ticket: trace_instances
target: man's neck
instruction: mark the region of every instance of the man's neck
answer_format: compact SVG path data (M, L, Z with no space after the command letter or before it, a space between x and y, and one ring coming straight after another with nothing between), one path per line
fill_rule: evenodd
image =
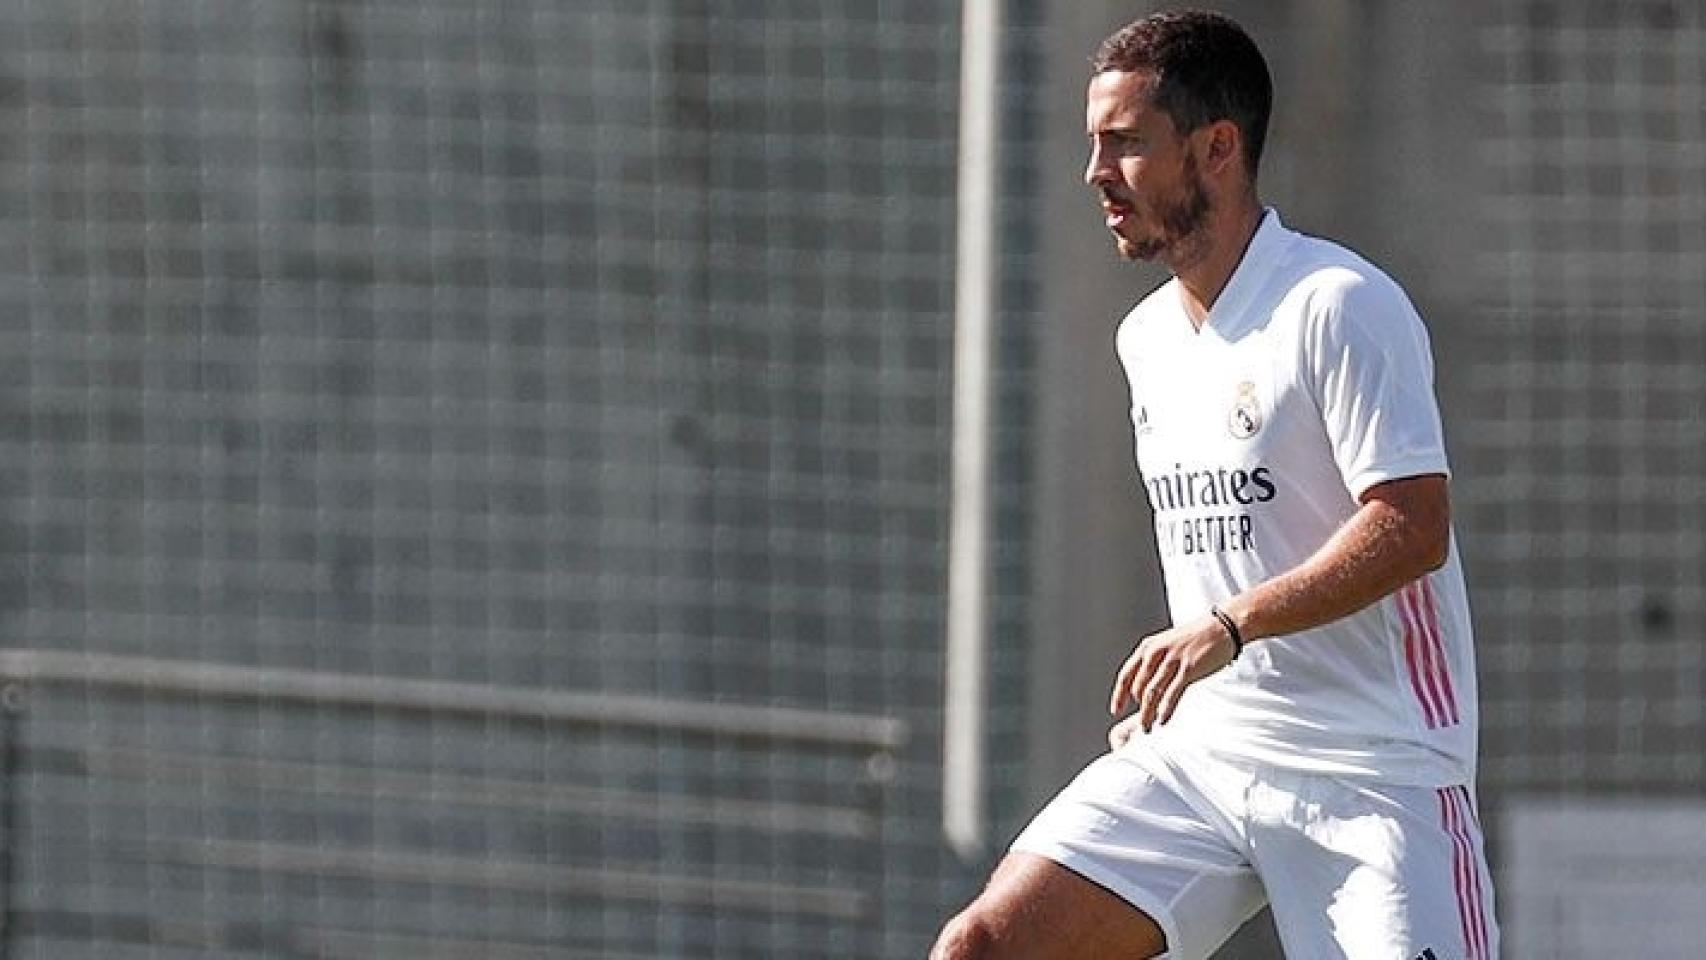
M1223 216L1211 220L1205 231L1205 242L1198 256L1174 268L1179 281L1183 306L1194 328L1201 330L1214 304L1241 262L1265 211L1259 201L1252 197L1227 210Z

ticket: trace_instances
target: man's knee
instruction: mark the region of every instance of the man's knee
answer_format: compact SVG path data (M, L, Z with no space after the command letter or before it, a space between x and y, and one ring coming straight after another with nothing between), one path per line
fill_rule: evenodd
M930 955L931 960L1060 960L1083 957L1156 957L1165 951L1165 937L1155 921L1112 893L1064 867L1032 854L1015 854L1003 860L985 890L971 904L944 927Z
M943 928L929 956L929 960L991 960L999 956L997 949L998 945L994 927L979 904L975 903L955 917Z

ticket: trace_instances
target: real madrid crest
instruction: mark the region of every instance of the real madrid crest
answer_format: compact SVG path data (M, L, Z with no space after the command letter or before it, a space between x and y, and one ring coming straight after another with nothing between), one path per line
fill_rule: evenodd
M1238 439L1247 439L1254 436L1262 428L1263 416L1261 406L1256 394L1256 385L1250 381L1242 381L1237 386L1237 393L1228 420L1228 427L1232 436Z

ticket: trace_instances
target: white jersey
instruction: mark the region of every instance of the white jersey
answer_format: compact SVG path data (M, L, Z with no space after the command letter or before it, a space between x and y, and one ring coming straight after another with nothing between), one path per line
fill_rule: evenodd
M1177 279L1165 283L1129 313L1118 332L1117 350L1130 382L1138 466L1151 504L1172 619L1180 623L1308 559L1359 507L1358 495L1381 481L1448 472L1425 328L1404 292L1380 270L1339 245L1291 231L1270 208L1199 333L1187 319ZM1455 538L1444 567L1348 618L1305 632L1252 642L1233 664L1188 688L1172 720L1158 732L1273 766L1434 787L1472 780L1477 721L1471 625Z

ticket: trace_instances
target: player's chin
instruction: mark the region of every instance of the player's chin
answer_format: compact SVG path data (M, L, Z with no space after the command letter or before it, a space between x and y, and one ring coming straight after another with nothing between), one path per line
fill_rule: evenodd
M1117 251L1124 260L1131 262L1149 262L1154 260L1158 251L1151 244L1140 244L1116 233L1114 237Z

